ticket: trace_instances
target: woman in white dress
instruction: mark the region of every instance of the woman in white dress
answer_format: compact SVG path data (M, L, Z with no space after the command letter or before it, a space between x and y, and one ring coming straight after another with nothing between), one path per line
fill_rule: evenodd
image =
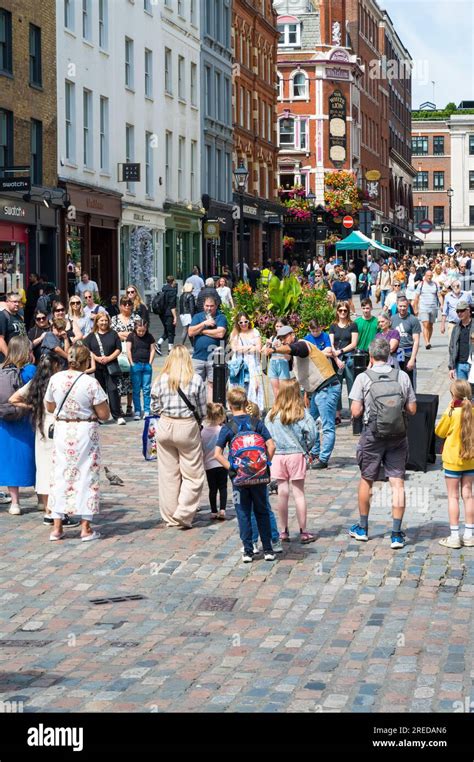
M247 394L248 400L257 404L261 411L264 407L264 399L263 376L261 361L261 354L262 348L260 332L251 326L251 321L246 313L242 312L237 315L235 325L230 338L231 347L234 355L233 360L243 359L243 366L238 376L231 380L230 385L243 387Z
M50 413L57 411L54 429L54 444L52 480L49 498L49 506L55 527L50 535L50 540L60 540L64 537L63 522L64 514L81 516L81 538L83 542L98 539L101 534L91 529L90 522L99 509L100 457L99 422L108 420L110 412L106 394L97 380L86 373L90 365L90 352L85 345L74 345L68 352L68 370L57 373L51 378L45 396L46 409Z
M234 304L232 296L231 290L228 286L226 278L222 277L218 280L216 289L222 301L222 303L232 309L234 308Z

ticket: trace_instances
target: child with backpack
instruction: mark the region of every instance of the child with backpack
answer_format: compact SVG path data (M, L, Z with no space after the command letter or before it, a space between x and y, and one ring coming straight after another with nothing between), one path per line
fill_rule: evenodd
M218 437L215 453L215 459L228 470L233 484L233 495L240 531L240 535L244 549L241 561L248 563L253 561L254 553L253 549L251 516L254 511L266 561L275 561L275 555L272 548L270 519L267 503L267 486L270 480L268 467L275 450L275 446L270 434L262 422L248 415L246 408L248 401L244 389L236 386L229 391L227 399L232 414L230 420L224 424ZM223 453L227 444L229 446L228 459Z
M281 528L280 539L284 542L289 542L288 517L289 487L291 482L292 491L296 506L296 513L300 529L300 543L305 544L314 542L317 538L306 530L307 514L304 486L307 467L307 458L316 440L316 426L313 418L304 405L299 383L296 379L281 382L278 394L272 408L268 414L265 423L276 445L276 451L272 463L271 476L278 481L278 511Z
M445 440L442 453L442 458L448 497L448 511L451 535L439 540L439 544L448 548L459 549L463 546L474 547L474 502L472 491L474 472L474 441L473 408L471 386L469 382L458 379L452 383L450 389L452 400L435 429L435 434ZM460 490L464 505L465 515L465 528L463 538L460 537L459 528L460 509L459 504L459 494Z
M214 403L207 403L207 413L201 435L203 450L204 466L209 489L209 501L211 509L211 520L225 520L225 514L227 499L227 480L228 476L226 468L221 465L214 457L215 450L219 434L226 419L226 414L222 404ZM217 494L219 492L220 510L217 510Z

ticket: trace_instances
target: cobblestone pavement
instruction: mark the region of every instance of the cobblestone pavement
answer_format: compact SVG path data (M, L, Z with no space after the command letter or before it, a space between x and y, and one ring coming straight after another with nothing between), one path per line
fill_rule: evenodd
M98 543L80 544L77 530L68 530L65 542L51 543L31 491L24 491L25 515L12 518L2 506L0 517L2 552L0 563L0 700L20 703L24 711L93 711L142 712L165 711L361 712L404 711L442 712L465 711L473 695L472 647L474 574L474 549L446 550L436 542L447 530L446 496L439 462L426 473L409 473L405 528L410 543L400 551L390 550L390 496L384 483L377 487L370 523L370 542L357 544L346 532L356 517L357 469L354 456L356 442L347 420L339 427L335 455L327 471L309 473L308 482L309 529L317 532L317 543L300 547L294 515L290 526L294 539L274 564L259 560L250 565L242 565L236 518L230 505L226 523L211 524L205 497L194 530L185 532L165 528L158 515L156 463L146 463L140 453L141 424L132 422L120 429L110 423L102 427L103 462L124 477L125 487L110 487L104 479L101 512L97 523L105 538ZM441 410L447 402L446 343L436 330L432 352L420 351L419 390L441 394ZM93 599L141 595L141 599L94 603Z

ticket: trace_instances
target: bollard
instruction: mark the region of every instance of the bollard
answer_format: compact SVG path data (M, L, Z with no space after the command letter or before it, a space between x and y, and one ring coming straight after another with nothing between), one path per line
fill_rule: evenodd
M213 402L222 404L225 408L226 404L227 365L226 366L223 348L219 347L214 353L213 360Z
M365 371L368 365L369 359L368 353L362 350L356 349L353 353L353 357L354 379L361 373ZM353 433L354 436L358 436L362 433L363 415L358 418L353 419L352 423Z

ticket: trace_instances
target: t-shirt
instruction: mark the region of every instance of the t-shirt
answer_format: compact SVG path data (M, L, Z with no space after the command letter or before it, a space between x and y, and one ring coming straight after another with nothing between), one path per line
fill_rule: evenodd
M351 286L349 282L335 281L332 286L332 290L336 297L340 301L350 301L352 297L352 291Z
M211 425L207 426L204 426L201 432L201 436L203 451L204 467L205 471L214 468L220 468L223 466L214 457L215 449L221 429L221 425Z
M460 330L458 346L458 351L456 359L456 363L465 363L469 362L470 357L471 339L471 323L465 326L463 325L460 326Z
M24 321L20 315L16 314L15 315L10 313L6 310L0 312L0 336L2 336L7 344L13 336L26 335L26 329Z
M53 351L58 347L64 350L64 340L57 336L52 331L48 331L45 336L41 344L41 355L50 354L54 354L57 358L61 365L63 369L66 369L68 364L66 359Z
M221 339L210 337L201 333L194 337L193 359L198 360L207 361L212 359L212 352L214 347L219 347ZM221 312L217 311L214 320L216 327L224 327L227 331L227 319ZM190 326L194 326L197 325L205 321L207 317L205 312L200 312L193 316Z
M115 330L110 330L105 334L100 334L100 340L102 344L104 356L108 356L118 349L121 353L122 347L121 342L119 337ZM91 352L97 356L102 356L97 338L96 333L91 333L85 338L83 343L89 348Z
M399 348L402 349L411 351L413 346L413 334L421 334L421 325L419 321L415 316L410 314L403 318L397 313L392 319L392 327L398 330L400 337L400 341Z
M307 341L313 344L321 351L331 346L329 335L325 332L321 332L321 333L317 338L310 333L309 333L304 337L304 341Z
M370 407L369 390L372 382L368 375L364 372L357 376L349 394L349 399L355 401L364 402L363 422L368 423L370 415ZM403 371L399 371L398 376L398 381L401 387L403 397L406 404L410 402L416 402L416 396L408 375ZM389 373L392 369L391 365L385 364L374 365L370 370L376 373Z
M378 322L376 317L372 316L368 321L364 317L359 317L354 321L358 331L358 340L357 347L362 350L367 351L378 330Z
M126 341L131 343L131 355L134 363L143 363L148 364L152 345L156 342L151 332L147 331L144 336L138 336L138 334L134 332L128 334Z
M352 338L351 333L358 333L358 328L355 322L350 322L347 326L341 327L336 324L332 324L329 329L329 334L334 335L334 346L337 351L351 344Z
M194 274L186 279L185 283L191 283L193 287L193 294L196 299L200 291L205 286L203 279L199 276Z
M76 286L75 293L83 299L84 292L89 291L93 294L94 293L98 293L98 287L96 282L90 280L86 283L80 281Z
M439 304L438 295L438 286L433 281L429 282L424 281L416 288L416 294L419 295L419 312L421 313L429 311L437 310Z
M231 428L225 423L222 427L218 436L216 446L224 450L227 444L231 442L235 435ZM246 414L244 415L238 415L234 416L235 422L239 429L243 428L250 427L251 416ZM262 436L266 442L271 438L270 433L262 421L258 420L253 429Z

